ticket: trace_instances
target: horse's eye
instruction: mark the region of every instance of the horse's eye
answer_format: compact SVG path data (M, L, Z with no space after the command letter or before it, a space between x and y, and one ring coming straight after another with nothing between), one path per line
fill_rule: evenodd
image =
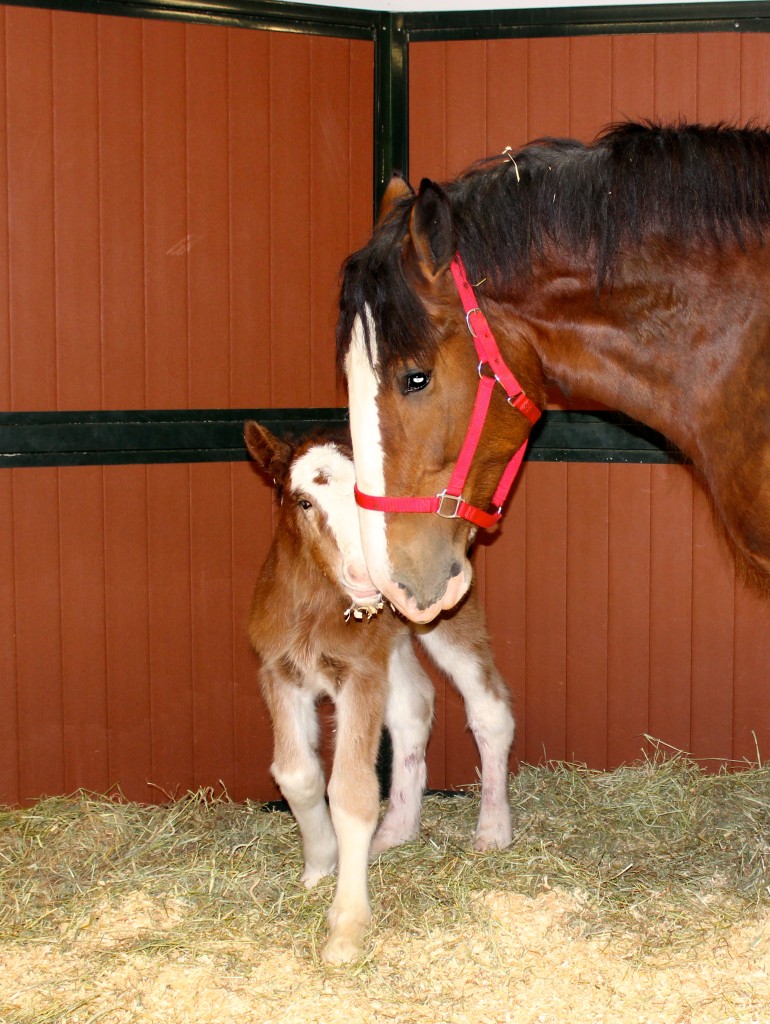
M304 510L306 511L312 508L312 502L305 498L301 498L297 500L297 504Z
M403 390L404 394L414 393L422 390L427 386L431 379L431 371L414 370L406 373L403 379Z

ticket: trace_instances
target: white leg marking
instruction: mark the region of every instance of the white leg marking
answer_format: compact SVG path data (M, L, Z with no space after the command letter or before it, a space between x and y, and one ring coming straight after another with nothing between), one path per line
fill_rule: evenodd
M455 642L446 623L440 621L433 630L419 634L419 638L434 661L450 678L465 700L467 718L480 753L482 787L480 812L474 839L475 850L501 849L509 845L512 837L510 809L508 797L508 757L514 734L514 720L511 712L507 688L493 665L485 667L472 652Z
M338 873L335 897L329 913L329 937L322 951L322 958L328 962L349 962L360 956L371 919L371 911L368 894L368 858L379 810L379 790L375 769L376 754L381 730L384 693L373 692L369 681L356 680L357 686L351 681L340 690L336 701L337 725L334 764L328 790L331 815L338 842Z
M272 773L290 807L299 828L303 847L304 869L301 879L308 888L316 884L319 879L334 872L337 859L337 842L331 818L325 800L325 781L321 764L317 754L318 736L318 724L314 700L311 694L297 687L287 687L279 694L283 698L280 713L283 719L275 731L276 745Z
M322 960L331 963L351 962L360 956L371 920L371 909L368 897L368 859L374 825L333 805L332 814L339 845L339 866L337 887L334 900L328 914L329 936L322 952Z
M414 652L410 634L405 634L393 648L389 665L389 685L386 712L386 722L391 737L393 750L391 786L387 810L372 843L372 856L415 838L419 831L422 798L426 783L425 752L432 724L434 693L432 683L423 670Z

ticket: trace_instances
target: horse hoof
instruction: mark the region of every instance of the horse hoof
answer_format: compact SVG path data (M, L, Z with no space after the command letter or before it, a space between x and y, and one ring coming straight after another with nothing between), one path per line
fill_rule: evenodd
M511 844L512 838L511 834L502 830L491 830L486 832L477 834L474 839L473 846L474 851L479 852L487 852L505 849Z
M380 830L373 839L370 849L370 859L374 859L379 855L388 850L411 841L416 838L417 832L394 832Z
M324 878L333 875L335 871L335 864L328 867L311 867L307 866L303 872L300 881L307 889L312 889Z
M341 964L354 962L360 958L363 952L363 942L358 942L348 936L331 936L323 947L320 958L326 963L333 964Z

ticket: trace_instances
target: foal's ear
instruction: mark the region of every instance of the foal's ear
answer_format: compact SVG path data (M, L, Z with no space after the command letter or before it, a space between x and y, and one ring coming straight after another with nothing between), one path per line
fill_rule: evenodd
M247 449L254 460L260 466L270 475L279 491L282 489L293 452L292 447L284 441L276 437L265 427L253 420L248 420L244 425L244 437Z
M423 274L430 283L449 267L455 250L451 212L448 198L442 188L428 179L423 178L417 198L412 208L410 223L410 236Z
M378 218L378 223L384 221L390 213L395 203L401 198L414 195L414 191L412 187L406 179L400 172L396 171L392 175L381 200Z

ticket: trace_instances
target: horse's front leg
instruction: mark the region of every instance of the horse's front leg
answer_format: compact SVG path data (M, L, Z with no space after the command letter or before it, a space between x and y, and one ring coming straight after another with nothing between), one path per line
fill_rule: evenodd
M350 678L342 686L336 698L337 730L333 768L328 789L330 808L338 843L338 875L335 896L329 915L329 937L322 951L322 959L332 963L350 962L360 957L371 919L371 911L368 894L368 857L379 809L379 790L375 767L384 714L385 664L376 678Z
M275 668L265 668L262 673L262 688L271 717L274 736L274 758L271 770L297 822L303 846L304 868L301 880L309 889L323 877L334 873L337 859L337 841L325 798L325 780L318 752L319 729L314 696L295 681L286 679Z
M431 629L418 633L419 638L437 665L448 675L463 697L468 721L479 751L481 763L481 805L474 841L474 849L481 851L505 848L511 843L512 833L508 786L509 771L508 760L515 729L508 688L494 665L483 615L474 592L452 617L441 620Z
M390 658L388 674L388 691L385 718L393 748L391 785L387 810L373 841L371 851L374 856L390 848L415 838L419 830L423 792L426 784L426 772L425 752L431 729L434 700L433 685L421 666L413 650L411 633L404 633L396 639Z

